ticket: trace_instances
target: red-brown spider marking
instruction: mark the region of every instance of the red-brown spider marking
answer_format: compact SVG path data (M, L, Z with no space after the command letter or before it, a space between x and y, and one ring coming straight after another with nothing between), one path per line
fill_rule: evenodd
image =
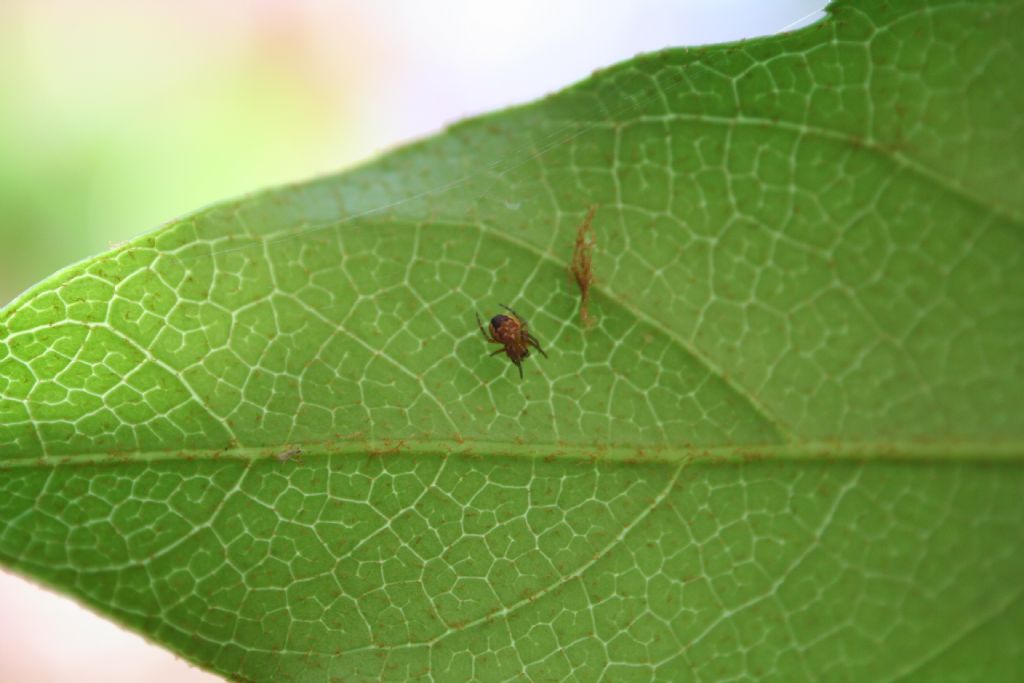
M512 315L498 314L491 319L486 331L477 312L477 320L479 328L489 342L499 344L503 347L490 354L494 355L504 352L512 362L518 368L521 379L523 379L522 360L530 355L528 346L533 346L546 358L548 357L535 338L529 334L526 321L514 311L503 304L498 304Z

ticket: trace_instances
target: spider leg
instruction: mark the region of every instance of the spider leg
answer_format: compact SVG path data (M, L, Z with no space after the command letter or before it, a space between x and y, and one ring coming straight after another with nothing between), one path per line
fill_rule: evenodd
M526 337L528 343L535 347L542 355L546 360L548 357L545 351L541 347L538 341L531 335L527 334Z
M518 369L520 376L521 381L523 378L523 372L522 365L521 361L516 361L514 362Z
M493 352L488 355L490 356L494 356L501 353L505 352L507 350L503 347L499 349L498 349Z
M487 341L489 342L493 341L492 337L485 331L482 325L482 321L481 320L478 311L476 317L480 331L481 331Z

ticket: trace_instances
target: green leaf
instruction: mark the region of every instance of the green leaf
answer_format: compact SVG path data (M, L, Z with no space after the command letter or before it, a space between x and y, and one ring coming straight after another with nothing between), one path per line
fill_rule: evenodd
M1024 361L1024 219L1020 1L840 2L814 27L769 39L639 57L532 105L476 119L350 172L214 206L50 278L4 309L0 322L0 561L90 605L212 671L248 681L479 680L853 681L1020 680L1024 677ZM501 302L518 309L550 356L525 359L525 379L481 337L474 315L493 316ZM580 293L567 273L579 224L595 204L591 329L579 324Z

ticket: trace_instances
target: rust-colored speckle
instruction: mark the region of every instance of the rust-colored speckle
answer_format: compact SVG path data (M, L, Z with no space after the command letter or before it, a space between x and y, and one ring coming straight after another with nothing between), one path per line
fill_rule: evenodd
M593 251L596 244L592 226L593 218L596 212L597 206L592 205L583 221L578 228L573 252L573 256L569 269L570 275L575 281L580 291L580 320L584 329L590 328L596 322L590 314L589 307L590 288L594 281L592 261Z

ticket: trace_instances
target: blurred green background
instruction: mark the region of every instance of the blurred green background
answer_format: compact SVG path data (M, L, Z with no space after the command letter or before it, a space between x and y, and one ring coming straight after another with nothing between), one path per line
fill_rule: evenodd
M814 20L825 0L578 0L490 3L471 0L392 0L380 3L327 0L0 0L0 306L56 270L207 204L272 185L332 172L466 116L534 99L639 52L770 34ZM0 570L0 681L139 681L216 681L64 599Z
M265 186L332 170L372 151L358 141L375 137L372 112L350 106L373 84L376 68L386 68L386 61L373 57L372 46L359 42L361 17L341 6L329 12L349 26L357 40L316 41L309 30L316 18L269 2L240 13L227 5L182 2L68 2L3 0L0 4L0 186L0 302L4 303L50 272L208 203Z

